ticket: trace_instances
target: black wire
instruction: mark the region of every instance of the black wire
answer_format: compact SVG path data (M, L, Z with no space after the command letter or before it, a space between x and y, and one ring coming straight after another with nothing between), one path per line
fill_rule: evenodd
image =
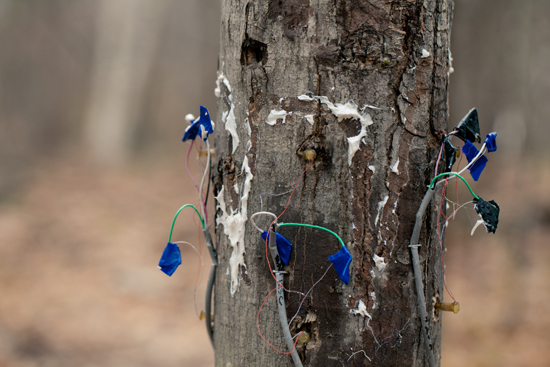
M208 201L210 189L210 184L212 179L211 174L212 176L212 165L210 162L209 169L208 180L207 191L205 199L205 203L203 204L206 206Z

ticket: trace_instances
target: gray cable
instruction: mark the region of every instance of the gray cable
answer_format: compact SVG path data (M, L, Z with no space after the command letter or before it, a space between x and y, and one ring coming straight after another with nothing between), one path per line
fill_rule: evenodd
M303 367L299 356L294 346L294 342L290 332L286 312L286 308L284 296L284 290L282 286L277 289L277 302L280 321L287 346L289 351L292 351L291 356L295 366L298 367ZM279 285L282 285L284 281L284 275L282 269L282 263L278 255L278 252L276 244L276 231L270 228L269 241L269 249L273 259L275 269L273 272Z
M213 288L215 281L217 265L218 265L217 256L209 230L209 227L207 227L202 230L212 261L209 277L206 289L205 302L205 314L206 326L207 332L213 348L215 349L214 344L213 332L212 317L212 294Z
M411 251L417 295L418 307L420 314L422 328L424 336L425 345L430 367L435 367L435 361L428 322L428 318L426 310L426 303L423 288L421 267L418 252L420 231L422 226L423 216L429 203L434 195L435 189L428 189L421 203L419 210L417 211L415 223L410 242L409 247Z

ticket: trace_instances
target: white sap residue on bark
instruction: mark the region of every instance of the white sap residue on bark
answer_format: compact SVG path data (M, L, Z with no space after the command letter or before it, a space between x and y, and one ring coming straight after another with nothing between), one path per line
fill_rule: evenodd
M376 109L377 107L366 105L361 109L355 104L353 100L349 100L345 103L333 103L325 96L310 96L303 94L296 97L299 100L309 102L318 101L318 102L326 105L339 122L346 119L352 119L359 120L361 127L359 134L355 136L347 138L348 142L348 164L351 165L353 157L360 148L362 140L367 134L367 126L373 124L373 121L371 117L365 110L367 108L372 108ZM285 123L286 116L292 114L292 111L288 112L284 110L271 110L267 118L266 123L272 126L276 124L277 119L283 119L283 123ZM314 124L314 114L309 114L304 116L308 122L312 125Z
M223 213L217 219L217 225L223 224L224 230L224 234L228 237L230 244L233 249L229 261L230 269L231 285L230 289L231 295L234 295L239 285L239 271L241 266L244 266L244 255L245 249L244 244L245 224L247 220L247 205L251 183L253 176L248 164L248 159L245 155L240 173L246 172L245 180L240 201L240 209L232 210L230 216L227 212L224 197L224 186L220 191L216 199L218 202L218 207ZM235 188L238 194L237 184Z
M359 109L357 105L351 100L350 100L344 104L336 103L334 104L330 102L326 96L314 96L313 98L326 105L330 109L332 114L336 116L339 122L345 119L356 119L360 121L361 127L359 134L353 137L348 137L348 164L351 165L353 158L358 149L360 150L361 139L367 135L367 131L366 128L373 123L371 116L366 112Z
M225 129L229 132L232 137L232 153L235 152L239 144L240 140L238 135L237 130L234 112L234 105L235 104L231 103L230 110L223 113L222 116L222 120L225 125Z
M284 124L285 122L286 117L288 114L288 112L284 110L271 110L271 111L267 118L266 122L267 124L272 126L276 124L278 118L279 119L283 119L282 123Z
M220 99L221 93L221 83L225 84L229 94L231 93L231 87L228 80L225 76L223 72L219 72L218 74L218 78L216 80L216 87L214 91L216 97ZM223 64L222 67L223 69Z
M370 293L371 298L373 301L372 309L375 310L378 305L376 301L376 295L374 291Z
M388 264L384 262L384 258L382 257L380 257L375 254L373 257L373 261L375 262L375 265L380 273L384 270L387 265Z
M360 301L359 299L358 307L356 310L350 309L351 310L349 311L355 315L357 315L369 318L370 319L372 319L371 315L367 312L367 308L365 304L362 299Z
M393 166L392 165L391 171L397 174L399 174L398 165L399 167L399 158L398 158Z
M386 195L378 204L378 210L377 215L375 219L375 225L378 224L381 214L388 200L389 196Z
M245 120L245 125L247 133L247 134L250 138L251 134L251 129L248 117ZM248 111L247 114L248 116Z
M450 48L449 50L449 64L448 75L452 74L454 71L454 69L452 65L453 60Z
M314 101L315 99L309 96L305 95L300 95L296 98L299 100L304 101Z
M230 110L222 113L222 121L225 125L225 129L231 134L232 138L232 154L236 151L240 141L238 136L237 129L234 112L235 108L232 99L231 91L231 87L228 79L224 76L223 72L220 72L216 81L216 85L215 92L216 97L220 98L221 94L221 82L225 85L228 92L227 97L230 103Z

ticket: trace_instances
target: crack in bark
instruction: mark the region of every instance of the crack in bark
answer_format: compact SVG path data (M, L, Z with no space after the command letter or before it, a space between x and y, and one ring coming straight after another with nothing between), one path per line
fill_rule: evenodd
M428 136L417 134L411 131L407 128L405 124L402 124L405 131L406 131L410 134L416 137L423 138L428 138Z

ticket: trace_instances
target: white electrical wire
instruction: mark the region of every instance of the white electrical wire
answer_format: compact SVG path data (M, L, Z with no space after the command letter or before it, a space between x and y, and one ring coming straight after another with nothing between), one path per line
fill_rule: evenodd
M263 202L262 197L263 195L267 195L275 197L282 196L291 193L295 189L289 189L291 190L281 193L277 194L267 193L269 192L264 192L260 193L259 197L261 206L260 205L260 210L263 210Z
M199 198L201 202L202 200L203 188L204 186L206 176L207 178L207 173L210 168L211 160L210 148L208 140L206 140L207 158L207 159L204 172L202 176L199 188ZM202 215L205 221L206 224L207 222L207 217L205 212L205 208L202 206L200 207L202 214Z
M274 213L262 211L261 211L253 214L250 218L251 223L252 223L255 228L262 233L265 231L263 230L255 223L254 218L259 215L268 215L273 217L276 224L277 220L277 216Z
M445 224L444 226L446 227L449 220L449 219L454 218L454 217L459 210L463 207L468 204L474 203L473 201L469 201L465 203L464 203L461 205L455 210L452 213L448 218L447 220L446 218Z
M486 143L484 143L476 156L459 172L452 172L461 175L475 163L485 152ZM446 181L449 183L451 183L458 178L454 176L450 178L443 179L437 182L435 186L436 186Z
M485 152L486 143L483 143L483 144L479 152L478 153L471 162L469 162L467 166L466 166L459 172L457 173L460 175L473 165Z
M308 291L303 298L296 312L288 324L290 326L292 322L298 314L303 304L303 303L309 294L313 289L326 275L332 266L333 264L331 263L324 273L313 285Z

